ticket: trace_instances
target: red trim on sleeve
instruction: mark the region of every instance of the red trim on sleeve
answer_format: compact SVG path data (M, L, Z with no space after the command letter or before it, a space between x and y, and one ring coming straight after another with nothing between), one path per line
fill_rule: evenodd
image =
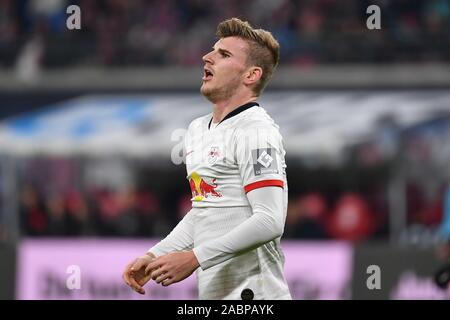
M284 186L284 182L281 180L262 180L264 181L260 181L249 184L245 186L244 187L245 193L247 193L255 189L256 189L269 186L275 186L283 188Z

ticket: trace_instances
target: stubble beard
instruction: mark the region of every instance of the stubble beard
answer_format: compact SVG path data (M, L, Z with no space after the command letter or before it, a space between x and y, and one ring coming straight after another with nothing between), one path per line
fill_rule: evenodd
M227 87L221 86L210 88L205 88L202 86L200 90L203 96L213 103L216 103L220 101L225 101L230 99L236 92L240 84L236 81L229 83Z

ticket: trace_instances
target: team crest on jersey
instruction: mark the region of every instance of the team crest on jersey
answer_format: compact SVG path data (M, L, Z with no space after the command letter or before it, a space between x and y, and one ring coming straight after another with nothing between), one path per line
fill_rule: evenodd
M220 150L218 146L212 146L208 152L207 156L208 162L209 164L213 164L217 162L217 161L221 155L221 154Z
M217 188L217 184L215 183L216 179L212 179L210 183L206 182L197 172L193 172L189 181L193 199L193 201L202 201L210 196L215 197L223 197L220 193L215 190Z

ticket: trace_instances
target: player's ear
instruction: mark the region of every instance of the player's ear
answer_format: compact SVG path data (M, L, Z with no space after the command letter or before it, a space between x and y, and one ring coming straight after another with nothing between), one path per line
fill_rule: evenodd
M262 75L262 68L257 66L253 66L249 68L245 74L244 83L247 85L252 85L256 83L261 79Z

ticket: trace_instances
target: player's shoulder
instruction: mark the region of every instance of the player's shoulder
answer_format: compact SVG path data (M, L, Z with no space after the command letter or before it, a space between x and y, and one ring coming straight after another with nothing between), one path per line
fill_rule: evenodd
M212 116L212 115L210 112L209 114L195 118L196 119L192 120L188 127L188 130L194 130L200 128L209 122Z
M264 128L273 130L278 131L279 127L274 120L269 114L262 106L261 106L251 108L244 113L243 116L238 118L235 124L236 128L243 130L248 130Z

